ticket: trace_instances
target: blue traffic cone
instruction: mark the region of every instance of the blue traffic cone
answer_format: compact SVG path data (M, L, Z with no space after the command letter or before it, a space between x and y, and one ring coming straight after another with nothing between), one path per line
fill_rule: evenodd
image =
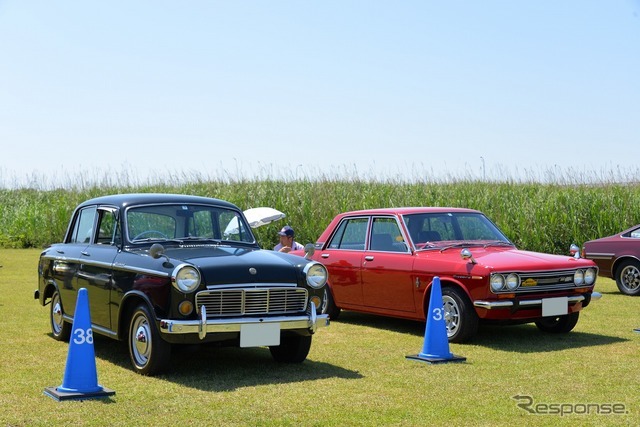
M440 278L435 276L432 283L428 314L426 323L425 338L422 352L416 355L406 356L407 358L432 363L455 362L465 361L467 358L454 355L449 351L449 344L447 334L443 300L442 297Z
M46 387L44 393L57 400L100 398L114 395L115 391L105 388L98 384L95 357L87 291L85 288L80 288L78 294L66 366L62 384L57 387Z

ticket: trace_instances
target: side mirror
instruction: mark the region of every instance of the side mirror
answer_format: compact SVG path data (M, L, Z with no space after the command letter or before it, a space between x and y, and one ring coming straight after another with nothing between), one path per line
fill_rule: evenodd
M306 244L304 249L305 253L305 257L306 259L310 259L313 256L315 252L315 248L314 244L310 243Z
M580 259L580 251L579 247L575 244L571 244L570 247L570 255L575 258L578 259Z
M154 243L150 248L149 250L149 254L152 258L157 259L164 256L166 260L164 261L163 265L168 268L172 267L172 265L168 256L164 254L165 249L162 245L158 243Z
M465 249L462 249L460 254L462 259L465 260L469 260L470 263L475 264L477 263L475 259L473 257L471 251L467 248L463 248Z
M155 243L150 247L149 252L149 254L152 258L157 259L161 257L164 253L164 248L161 244L157 243Z

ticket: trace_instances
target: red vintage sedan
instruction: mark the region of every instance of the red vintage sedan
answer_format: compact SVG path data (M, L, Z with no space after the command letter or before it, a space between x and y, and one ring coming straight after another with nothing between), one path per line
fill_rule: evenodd
M483 213L471 209L414 207L364 210L342 213L335 217L316 242L312 258L323 263L328 269L330 278L321 310L335 320L342 309L407 319L426 320L432 280L436 276L440 277L449 342L466 342L474 336L481 322L519 323L535 323L543 332L564 333L571 331L577 323L580 310L602 295L594 291L598 269L594 261L573 256L553 255L519 250Z
M635 296L640 295L640 225L637 225L614 235L586 242L583 249L583 255L587 258L594 260L599 268L600 275L614 279L619 289L623 294Z

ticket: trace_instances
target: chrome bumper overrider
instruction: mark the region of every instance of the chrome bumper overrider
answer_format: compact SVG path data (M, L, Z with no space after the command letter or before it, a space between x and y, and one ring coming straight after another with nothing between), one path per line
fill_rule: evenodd
M516 304L512 301L485 301L479 300L473 302L474 306L487 309L492 309L511 308ZM542 299L534 299L532 300L525 300L517 302L518 307L527 308L542 306ZM573 304L585 300L585 296L583 295L574 296L568 297L568 303ZM591 300L597 300L601 298L602 294L598 292L593 292L591 295Z
M206 308L202 306L200 312L200 319L196 320L186 320L186 321L163 319L159 320L160 326L160 332L164 334L176 335L183 334L198 334L200 339L204 339L208 333L240 332L242 325L253 324L271 324L275 323L279 324L280 330L293 330L297 329L302 330L306 329L311 333L315 333L318 328L329 326L329 316L325 314L318 315L314 306L311 304L307 314L295 316L260 317L207 319L206 314Z

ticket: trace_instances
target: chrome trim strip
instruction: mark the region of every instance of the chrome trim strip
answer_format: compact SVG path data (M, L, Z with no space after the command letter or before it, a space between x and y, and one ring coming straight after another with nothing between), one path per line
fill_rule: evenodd
M229 284L225 284L207 285L206 288L208 290L220 290L233 289L244 288L248 289L261 288L267 287L268 288L293 288L297 287L297 283L264 283L261 282L257 283L247 283Z
M67 259L63 262L75 262L79 264L101 267L102 268L115 270L129 272L137 273L156 276L163 277L170 277L170 272L165 272L157 270L141 268L130 265L125 264L118 262L112 264L104 262L96 261L92 260L87 257L83 257L78 259Z
M490 309L511 308L516 304L512 301L487 301L479 300L472 303L477 307L486 309ZM533 300L529 300L519 301L518 307L524 307L528 308L540 306L542 305L542 299L535 299ZM568 297L568 303L573 304L580 302L585 300L585 297L582 295ZM592 299L599 299L602 295L597 292L592 292Z
M542 304L542 299L537 299L535 300L527 300L519 302L520 307L521 306L529 307L536 306L541 306ZM585 297L582 295L576 295L578 296L574 296L568 297L568 302L571 303L575 303L580 302L585 300Z
M158 270L154 270L135 267L133 266L120 263L114 263L112 267L113 270L121 270L127 272L132 272L144 274L166 278L170 278L172 272L163 272Z
M601 259L608 260L614 258L615 254L613 253L592 253L586 252L585 255L588 259Z
M98 326L94 324L92 324L92 329L97 332L103 335L108 336L112 338L117 339L117 332L113 331L109 329Z
M117 339L118 337L116 332L106 328L99 326L95 324L91 323L91 329L96 332L109 337ZM67 314L63 313L63 319L72 325L74 321L74 317L71 316Z
M480 301L474 301L474 306L487 309L502 308L508 308L513 306L513 302L511 301L498 301L494 302L486 301L478 300Z

